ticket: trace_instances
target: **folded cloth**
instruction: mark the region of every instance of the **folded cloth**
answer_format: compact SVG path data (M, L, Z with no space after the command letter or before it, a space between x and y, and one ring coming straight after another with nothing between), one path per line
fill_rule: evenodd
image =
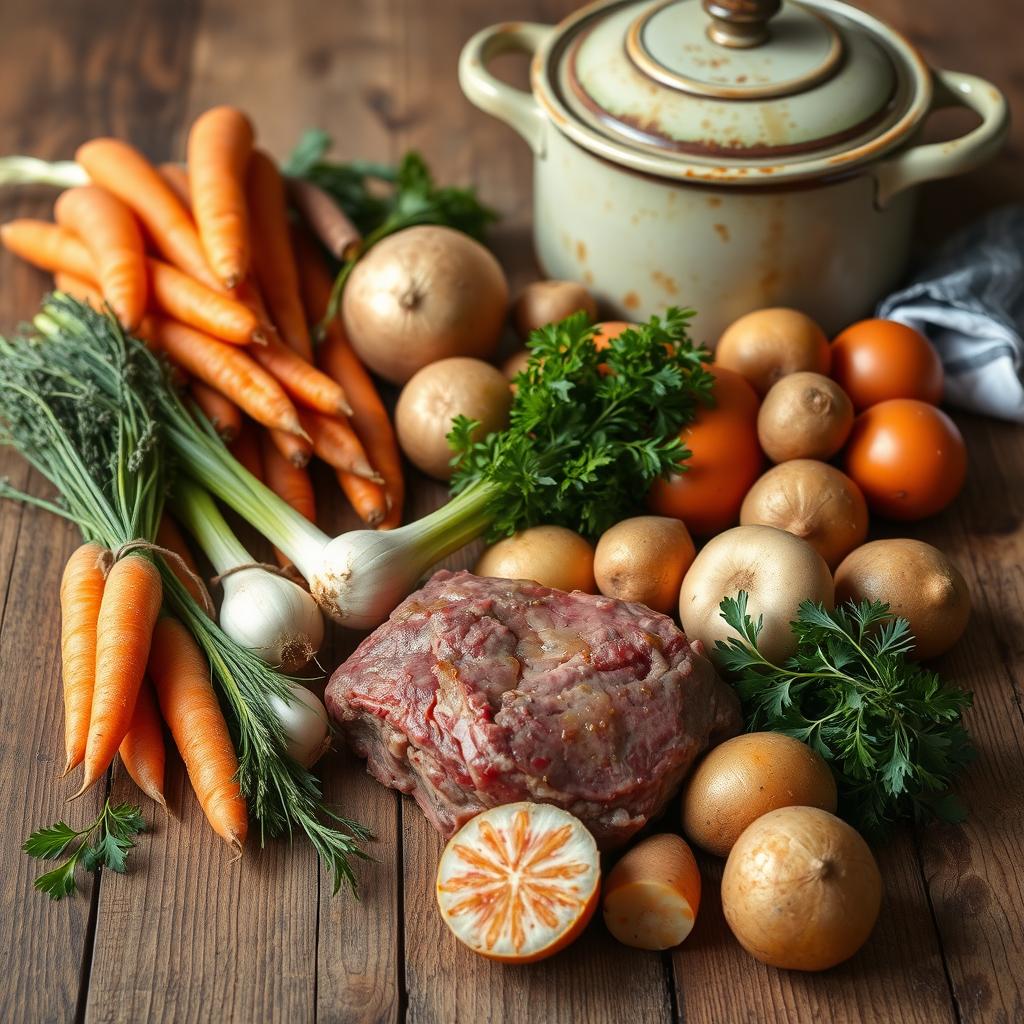
M953 236L917 274L908 286L880 302L876 315L910 325L925 334L937 349L945 370L945 401L962 409L1024 423L1024 214L1024 204L995 209L983 219Z

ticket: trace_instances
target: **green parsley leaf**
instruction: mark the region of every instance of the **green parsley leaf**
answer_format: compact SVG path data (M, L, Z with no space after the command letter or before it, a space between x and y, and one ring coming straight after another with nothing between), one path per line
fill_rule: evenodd
M479 439L474 432L479 425L460 416L447 438L455 454L452 490L457 494L482 481L492 488L490 539L496 539L537 523L562 525L592 537L640 508L654 479L684 471L689 452L679 438L680 429L691 422L700 405L709 403L712 377L701 363L709 354L691 344L686 327L693 312L670 308L663 318L654 317L646 324L626 330L600 352L593 344L594 329L582 312L533 332L529 340L530 357L526 369L515 378L516 391L508 429Z
M748 729L780 731L808 743L828 761L836 777L842 815L867 835L879 839L895 821L906 818L960 820L965 809L949 788L975 754L961 719L973 700L970 693L945 685L937 674L907 657L915 644L907 620L893 616L887 605L877 602L848 603L832 611L806 600L791 627L797 639L797 652L781 666L766 660L756 647L761 623L754 623L747 612L747 595L742 592L721 602L721 616L737 635L716 644L721 663L732 678L742 701Z
M103 866L122 874L126 869L126 859L131 849L135 847L134 837L146 828L139 807L128 804L113 806L107 801L98 817L83 829L77 831L63 821L36 831L26 841L23 848L30 856L46 859L53 859L65 853L75 840L80 840L79 844L65 861L57 867L37 877L33 882L35 889L47 893L54 901L76 893L75 873L80 861L88 872Z

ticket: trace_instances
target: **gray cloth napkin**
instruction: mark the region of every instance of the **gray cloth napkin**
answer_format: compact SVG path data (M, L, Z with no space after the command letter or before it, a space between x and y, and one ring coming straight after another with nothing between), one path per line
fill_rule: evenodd
M876 315L901 322L920 330L933 342L945 368L945 401L962 409L1024 423L1024 215L1024 205L1000 208L951 238L918 272L907 287L880 302Z

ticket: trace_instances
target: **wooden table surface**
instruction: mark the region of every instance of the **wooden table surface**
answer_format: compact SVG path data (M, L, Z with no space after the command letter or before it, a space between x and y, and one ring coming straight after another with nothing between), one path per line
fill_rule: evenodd
M519 969L496 966L462 951L445 931L433 904L432 883L440 842L413 803L380 786L342 754L324 763L326 795L376 831L375 862L362 870L362 901L333 897L307 845L273 842L260 852L255 841L239 864L206 828L176 759L169 766L170 819L145 809L153 831L140 842L130 873L86 880L83 895L54 905L30 888L36 866L19 849L29 830L67 814L76 823L98 809L102 793L66 807L67 787L54 781L61 761L57 591L60 569L76 542L75 529L40 512L8 504L0 509L0 808L0 1021L423 1021L709 1022L782 1020L910 1022L1024 1021L1024 924L1022 690L1024 683L1024 430L961 416L972 459L967 489L948 513L911 531L950 550L967 577L976 604L972 627L942 669L976 696L967 720L980 752L962 787L971 813L964 825L906 828L878 853L887 891L881 919L866 949L842 967L816 977L767 969L741 951L723 923L716 893L721 866L704 861L705 898L696 930L681 949L662 955L632 951L613 942L598 921L571 950L541 965ZM472 182L505 217L494 242L515 283L529 278L530 165L525 146L506 128L472 108L459 94L455 68L460 45L479 27L512 16L552 22L574 6L570 0L306 0L245 4L230 0L39 0L34 4L2 0L0 13L0 151L69 158L80 141L98 134L124 135L156 159L181 158L190 118L215 102L232 101L251 112L264 145L283 156L306 126L329 129L343 155L391 160L411 145L420 148L443 181ZM1024 111L1024 69L1015 0L863 1L909 34L933 63L989 76ZM927 246L974 213L1024 192L1019 126L1008 152L983 172L927 189L918 238ZM0 264L0 322L5 330L31 314L46 284L42 276L4 255ZM52 192L24 188L0 194L0 217L49 215ZM16 456L0 451L0 476L45 491ZM441 500L438 488L418 487L411 512L419 513ZM326 664L336 664L357 638L338 632ZM120 769L109 784L114 798L138 798Z

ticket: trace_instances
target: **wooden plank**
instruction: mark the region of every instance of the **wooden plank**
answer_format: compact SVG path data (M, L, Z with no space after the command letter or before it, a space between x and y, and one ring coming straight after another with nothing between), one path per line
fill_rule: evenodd
M0 999L0 1015L6 1020L69 1020L81 1010L88 961L95 883L86 877L80 897L53 904L30 889L37 865L21 853L20 845L29 830L66 815L72 822L84 821L98 810L103 794L98 790L70 808L63 803L70 789L54 782L63 760L62 723L59 690L59 628L58 583L64 560L78 541L75 529L44 514L7 505L0 510L0 571L3 581L4 611L0 645L0 721L5 736L16 737L20 756L9 755L0 792L6 812L0 862L8 881L1 898L0 951L7 971ZM132 87L145 96L149 74L163 70L164 39L118 33L131 28L124 15L98 0L69 5L53 1L29 6L7 2L0 11L0 153L25 152L48 158L69 157L78 142L106 126L97 115L108 102L110 89ZM32 314L49 280L4 254L0 263L0 290L4 330ZM54 190L25 188L4 191L0 199L3 220L16 215L49 216ZM25 466L6 451L0 458L0 471L22 487L28 480L35 493L50 493L45 483L29 477ZM132 8L137 18L146 18L147 3Z
M242 863L232 863L230 852L206 825L176 755L169 758L167 788L174 817L166 820L145 808L154 828L139 851L138 869L125 877L107 875L101 886L86 1020L121 1021L144 1019L206 1020L212 1005L223 1020L261 1019L279 1012L298 1020L312 1017L313 970L310 962L314 934L308 910L316 884L315 857L306 845L275 841L260 853L258 835L253 835ZM94 35L98 51L107 46L117 56L106 77L105 98L112 108L106 129L125 135L156 159L181 157L188 114L185 102L199 15L197 3L172 8L158 4L133 9L130 19L121 18L120 33ZM116 799L138 799L138 793L120 769L115 772L112 793ZM143 66L126 63L132 54Z
M934 825L922 830L920 840L925 876L959 1012L964 1021L1017 1020L1024 1018L1024 871L1020 857L1020 838L1024 824L1024 714L1021 707L1024 678L1024 491L1019 469L1024 459L1024 436L1018 426L966 416L957 418L964 429L971 460L967 489L946 514L913 533L948 551L967 579L973 602L972 622L962 641L943 659L940 670L950 679L974 692L974 706L964 718L979 752L960 789L970 811L966 822L956 825Z

